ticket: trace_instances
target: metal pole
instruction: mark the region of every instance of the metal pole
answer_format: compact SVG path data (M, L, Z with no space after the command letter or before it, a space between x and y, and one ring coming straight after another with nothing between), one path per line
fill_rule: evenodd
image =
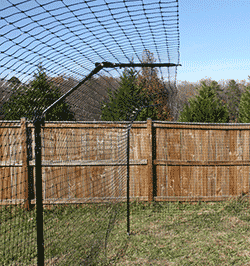
M119 68L128 67L152 67L150 68L157 67L168 67L181 66L181 64L167 63L115 63L107 62L103 62L101 63L95 63L96 67L101 64L102 64L103 68L110 68L121 67Z
M133 119L131 124L130 125L128 129L127 140L127 234L130 235L130 214L129 197L129 176L130 178L129 171L129 159L130 143L129 139L130 135L130 130L134 121L135 121L137 117L140 112L144 107L139 109ZM146 107L154 106L156 105L150 105ZM157 105L159 105L158 103Z
M35 156L36 178L36 197L37 217L37 221L36 219L37 227L37 243L38 259L38 266L44 266L44 248L43 227L43 213L42 190L43 190L42 185L42 181L41 160L41 125L44 124L44 117L38 117L34 119L35 133Z
M127 235L130 235L130 211L129 206L130 208L129 203L129 176L130 178L129 171L129 157L130 141L129 143L130 131L131 127L128 128L127 141Z

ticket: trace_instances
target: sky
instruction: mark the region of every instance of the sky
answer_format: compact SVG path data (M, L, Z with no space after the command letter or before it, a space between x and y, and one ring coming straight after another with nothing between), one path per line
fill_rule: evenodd
M238 81L244 80L248 82L248 75L250 75L250 55L248 50L250 46L249 30L250 20L249 16L250 4L250 0L179 0L180 65L177 70L177 83L183 81L194 82L198 82L202 79L207 78L218 81L225 81L231 79ZM104 60L110 60L115 62L115 58L106 57L107 51L102 51L103 47L99 46L98 42L93 42L93 39L83 38L75 41L76 37L69 39L69 44L75 47L83 46L83 41L86 40L87 44L83 51L77 52L73 48L69 51L69 45L62 46L66 43L61 43L61 50L55 54L56 49L49 49L45 46L49 43L50 38L54 36L54 26L51 15L41 8L27 14L32 15L36 14L36 19L44 18L49 15L52 21L48 20L46 25L47 31L43 31L44 36L38 32L43 28L32 29L35 23L31 24L24 28L29 32L24 34L13 29L7 22L16 18L8 18L6 21L2 19L0 24L4 37L0 37L0 50L4 51L0 56L0 61L2 65L12 64L7 54L11 54L24 59L35 66L25 68L25 73L34 71L37 63L40 59L46 64L45 56L50 57L56 60L49 62L51 69L57 69L60 65L69 66L70 71L80 73L88 64L84 58L84 55L89 53L93 58L93 62L100 62ZM116 43L116 39L122 44L125 49L131 45L125 39L120 38L122 30L113 28L112 33L114 37L112 40L108 34L100 35L102 40L107 43L108 48L113 51L115 55L119 57L121 53ZM142 45L137 47L139 40L134 39L135 30L131 32L132 25L126 29L125 23L123 30L130 34L129 39L133 41L134 46L140 54ZM85 30L81 23L64 7L67 12L59 18L66 19L69 13L71 14L78 28L74 27L74 30ZM22 48L20 48L19 43L37 52L36 56L32 55L29 57L28 53ZM156 40L158 44L164 43L165 34L160 34L155 30L157 36ZM145 41L148 46L154 48L154 40L145 34ZM65 38L70 35L65 28L65 32L61 31L55 33ZM98 51L106 58L100 58L90 50L94 47ZM86 12L86 8L74 12L80 18ZM14 25L24 27L28 20L22 20ZM1 7L9 6L9 1L5 0L0 0ZM17 10L9 9L0 15L6 16ZM14 39L13 43L7 43L5 37L10 39L20 35L19 39ZM30 3L38 6L37 1L32 1L25 5L31 5L25 9L33 7ZM114 8L122 4L118 0L111 5ZM64 0L64 2L71 3L79 3L79 0ZM143 0L142 3L151 2L166 2L168 1ZM59 58L61 51L68 55L69 53L71 59L66 56ZM84 73L88 73L94 67L93 63ZM162 62L167 60L164 58L165 53L161 51ZM40 38L39 41L29 36L36 33L36 38ZM71 64L73 59L77 61L72 69ZM17 65L8 67L13 70L17 69ZM127 53L128 56L133 55L130 48ZM42 3L51 2L48 0L38 0ZM55 40L60 39L55 38L51 41L56 48ZM22 1L12 0L13 3L19 3ZM121 62L125 61L126 58L121 57ZM60 1L55 3L58 8ZM0 69L0 73L7 73L7 70L2 72ZM59 8L58 10L53 12L62 12ZM134 18L139 16L134 13ZM145 27L150 26L146 22ZM143 26L140 35L144 31ZM144 32L150 34L149 30ZM71 11L75 8L72 5ZM68 71L66 68L61 71ZM91 46L86 46L91 42ZM100 3L104 0L98 0ZM40 51L40 57L37 55ZM128 4L133 2L127 1ZM56 70L58 74L60 70Z
M250 75L250 18L249 14L250 8L250 0L179 0L179 19L180 41L180 63L182 66L178 67L177 78L177 83L181 81L197 82L202 79L209 78L218 82L224 80L233 79L237 81L245 80L249 82L248 75Z
M178 56L177 11L177 2L170 0L97 0L93 1L65 0L61 1L55 0L1 0L0 11L0 32L0 77L7 79L14 75L23 81L32 78L40 61L50 76L65 74L81 80L94 69L96 62L114 62L127 63L132 59L138 64L145 49L150 50L156 58L156 62L169 63L175 63ZM122 72L109 70L110 75L118 78ZM172 74L167 76L172 79Z

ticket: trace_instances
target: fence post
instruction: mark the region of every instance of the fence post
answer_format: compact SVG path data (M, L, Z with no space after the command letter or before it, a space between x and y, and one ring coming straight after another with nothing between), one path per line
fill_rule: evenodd
M38 261L38 266L44 266L44 248L43 229L43 206L42 189L43 191L42 184L42 172L41 168L42 164L41 147L41 125L44 124L44 118L37 117L34 122L35 130L35 158L36 180L36 194L37 226L37 239Z
M147 158L147 170L148 188L148 202L150 203L154 200L153 197L153 170L152 151L152 147L153 143L152 136L152 120L153 119L149 118L147 120L147 139L146 143L147 147L146 149L147 151L146 153L148 157Z
M29 160L28 156L27 137L27 127L26 118L21 118L21 144L22 150L21 154L22 158L22 172L24 183L24 207L28 212L30 209L31 205L31 201L29 187Z

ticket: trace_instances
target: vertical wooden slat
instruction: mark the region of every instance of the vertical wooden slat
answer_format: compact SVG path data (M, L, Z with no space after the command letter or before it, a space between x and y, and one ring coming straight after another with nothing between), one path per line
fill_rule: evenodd
M2 183L1 181L2 185L2 188L1 193L2 191L1 200L3 200L7 199L6 196L6 184L7 186L6 182L7 178L6 177L6 171L7 167L2 167Z
M131 165L129 165L129 197L132 197L139 196L139 193L140 177L135 175L135 168ZM134 159L138 158L139 152L139 144L140 140L137 140L139 139L135 137L138 136L138 137L141 135L136 135L137 131L136 133L135 130L131 128L130 132L128 133L130 134L129 141L130 145L129 152L129 159ZM146 179L148 179L147 173L146 175ZM147 187L148 189L148 185L147 183ZM126 171L128 170L127 168ZM148 190L147 193L148 195Z
M54 154L54 158L52 155L52 159L58 160L62 160L66 159L64 153L66 153L66 148L64 145L66 136L65 131L65 129L58 130L57 128L53 130L53 135L51 133L51 136L54 136L52 139L53 142L51 144L52 154ZM64 169L60 167L55 167L57 168L53 168L53 176L52 174L51 179L55 184L55 189L54 194L59 198L61 195L61 189L62 177L65 176L65 169L67 168Z
M21 144L22 150L21 154L22 158L22 179L24 183L24 196L25 196L24 200L25 200L24 204L24 208L29 211L31 202L29 198L29 179L28 181L29 175L28 176L29 170L29 164L28 155L27 136L27 125L26 120L25 118L21 118Z
M180 130L176 129L166 129L167 131L167 139L166 143L167 147L167 156L166 156L168 160L182 160L184 159L180 156L183 156L181 149L181 143L183 139L180 138ZM167 196L175 196L179 193L174 189L180 189L180 175L181 167L179 166L170 166L166 165L167 179ZM159 148L157 147L156 153L158 152ZM160 131L157 132L161 132L161 129ZM158 172L157 175L158 177Z
M45 201L45 199L54 198L55 196L54 197L55 190L54 186L56 182L53 180L56 176L53 175L53 172L55 169L52 170L52 167L43 167L44 172L43 176L44 186L43 185L44 191L43 197Z
M79 166L80 167L76 167L75 179L76 189L75 187L76 198L83 198L83 193L82 178L83 178L81 174L81 167ZM79 157L80 159L80 155L78 155Z
M91 193L90 189L91 190L90 178L89 174L90 176L89 168L88 166L84 166L83 169L84 185L84 197L88 199L90 196L91 198Z
M193 189L195 192L194 181L194 175L193 171L189 171L193 168L190 169L189 167L183 167L182 165L181 170L181 196L191 196L189 195L191 188L192 190L192 186L194 187ZM192 182L191 184L189 183ZM192 180L191 178L192 176Z
M7 161L10 160L9 151L10 142L9 133L9 129L7 128L8 129L4 129L3 133L2 142L1 141L2 147L2 156L1 156L3 161ZM2 200L7 199L8 199L7 194L8 194L7 192L8 186L7 188L8 182L8 176L10 174L6 171L10 169L10 167L3 167L2 170L3 175L2 176Z
M203 190L202 183L203 185L202 174L202 167L192 167L194 168L189 168L191 173L189 175L193 177L193 179L189 181L190 187L189 191L189 196L196 197L198 195L202 195L203 191L202 188Z
M243 135L241 130L240 130L238 131L237 132L236 147L236 151L237 161L242 161L243 159ZM237 183L237 187L236 194L240 196L243 191L243 166L238 166L236 167L237 175L236 181Z
M211 130L210 133L209 139L208 156L208 160L212 160L215 161L216 156L215 141L214 134L214 130ZM212 167L213 171L212 173L213 175L211 181L211 188L212 186L211 196L216 196L217 186L217 167Z
M145 144L146 142L147 149L146 147L147 161L147 168L148 186L148 202L152 202L153 200L153 164L152 155L153 157L152 150L153 143L152 138L152 120L153 119L149 118L147 120L147 138Z
M237 181L236 183L237 177L236 166L232 166L230 167L229 178L229 196L234 196L236 195L237 187ZM237 145L236 141L237 135L237 131L233 130L231 130L229 136L230 140L230 144L229 149L230 149L229 156L229 160L232 161L236 160L237 158L237 152L236 145Z
M118 172L118 171L117 167L107 166L105 168L105 185L106 197L110 197L111 196L110 183L112 173L115 172L116 175Z
M249 160L249 130L244 130L243 139L243 160ZM243 186L243 193L248 193L249 187L249 166L244 166L243 169L243 179L244 177ZM250 192L249 195L250 197Z
M213 161L219 160L219 149L218 149L220 144L222 141L223 135L219 134L217 134L221 132L214 130L210 133L210 152L209 150L210 155L209 159ZM215 178L215 196L223 195L222 194L221 174L222 173L221 168L222 167L217 166L216 168L215 166L215 174L214 172Z
M8 141L3 143L7 143L6 154L6 161L10 161L13 159L12 154L12 152L11 152L16 138L12 136L14 135L14 133L16 130L12 128L10 128L6 130L6 141ZM11 190L11 167L6 167L5 170L4 180L5 182L4 188L5 196L4 194L5 199L12 199ZM5 153L4 154L5 156Z
M11 199L10 188L10 182L11 174L10 167L5 167L5 178L4 176L5 180L4 188L5 196L4 194L5 199Z

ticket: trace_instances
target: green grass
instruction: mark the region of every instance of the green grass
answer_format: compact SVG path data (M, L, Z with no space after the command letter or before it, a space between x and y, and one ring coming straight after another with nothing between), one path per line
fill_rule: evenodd
M127 237L126 230L127 226L126 219L126 203L121 203L113 209L104 205L88 205L56 207L44 213L45 265L186 265L250 265L250 204L245 196L239 199L214 203L203 203L192 205L188 203L157 203L152 204L136 202L131 203L131 235ZM35 210L28 212L16 207L8 207L0 210L1 223L0 236L0 265L36 265L37 261L36 254L36 229ZM108 240L105 249L105 240L106 236ZM85 257L90 254L89 259ZM120 210L116 214L115 210Z

